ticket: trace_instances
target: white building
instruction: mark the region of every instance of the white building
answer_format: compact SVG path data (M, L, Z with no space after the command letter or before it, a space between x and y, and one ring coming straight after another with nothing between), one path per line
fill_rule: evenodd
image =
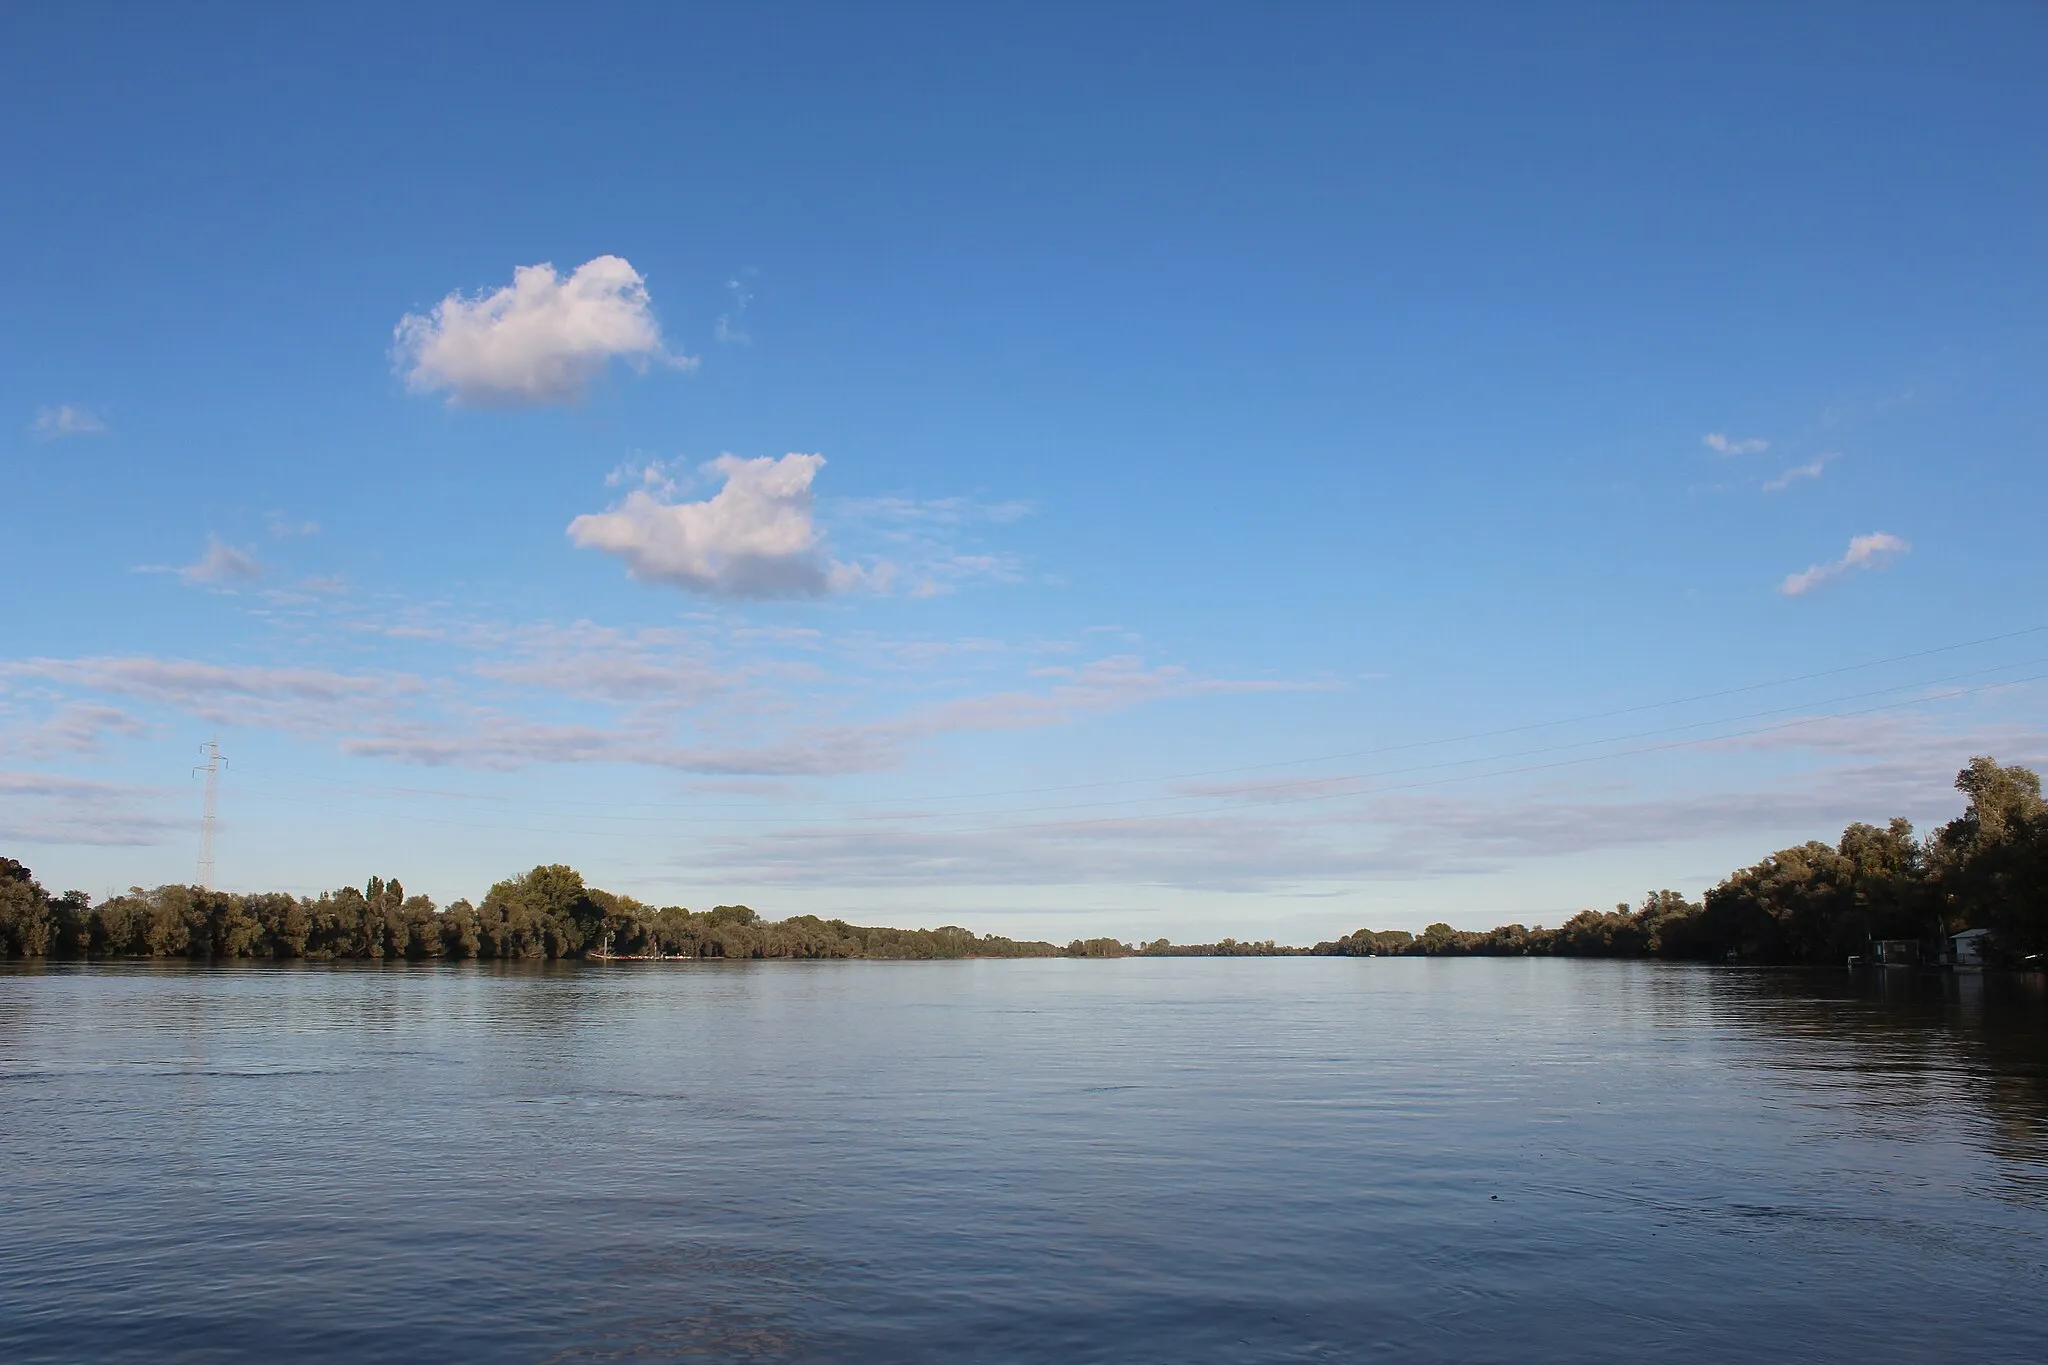
M1984 968L1989 945L1990 931L1982 928L1974 928L1951 935L1952 960L1957 971L1980 971Z

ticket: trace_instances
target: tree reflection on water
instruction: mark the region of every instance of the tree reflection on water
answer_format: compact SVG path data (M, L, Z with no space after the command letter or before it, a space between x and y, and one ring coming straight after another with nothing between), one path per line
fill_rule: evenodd
M1943 973L1874 970L1834 971L1724 969L1713 1023L1744 1044L1745 1062L1777 1072L1839 1112L1853 1112L1871 1135L1909 1142L1931 1131L1957 1131L2001 1161L2008 1193L2048 1201L2048 976L2041 973Z

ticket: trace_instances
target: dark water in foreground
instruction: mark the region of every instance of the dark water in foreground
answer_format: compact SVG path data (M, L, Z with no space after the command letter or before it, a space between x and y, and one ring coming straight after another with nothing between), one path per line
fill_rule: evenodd
M2024 979L1873 979L1609 963L1323 959L378 969L0 968L0 1359L29 1360L871 1361L1718 1360L2048 1360L2048 1001Z

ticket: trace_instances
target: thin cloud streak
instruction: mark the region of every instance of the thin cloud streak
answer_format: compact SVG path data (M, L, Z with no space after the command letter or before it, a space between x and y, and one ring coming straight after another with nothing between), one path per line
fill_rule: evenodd
M38 408L29 428L32 438L40 443L75 437L106 434L109 429L104 420L86 408L68 404Z
M1937 751L1827 768L1749 790L1658 796L1620 788L1612 799L1593 800L1557 791L1471 799L1420 792L1365 799L1341 809L1300 815L1258 812L1023 823L961 830L853 821L708 838L692 848L692 868L743 883L784 887L1155 885L1183 890L1275 894L1319 884L1405 882L1496 874L1537 861L1589 856L1627 849L1754 838L1756 859L1785 843L1812 836L1831 842L1846 824L1905 814L1925 820L1945 819L1961 805L1947 784L1979 739L1947 734Z
M1809 566L1806 570L1788 575L1780 584L1779 591L1784 596L1801 596L1819 586L1853 571L1883 569L1898 557L1910 552L1911 544L1896 536L1882 531L1853 537L1843 555L1835 561Z
M1839 458L1838 453L1830 452L1822 455L1809 463L1789 468L1762 485L1763 491L1768 493L1782 491L1801 480L1819 480L1828 464Z
M144 721L116 707L97 703L72 701L62 705L41 720L0 733L0 748L42 759L62 756L99 757L108 738L143 738L150 730Z
M0 771L0 839L16 845L131 847L159 845L191 832L192 822L166 819L137 808L137 803L160 796L160 790L34 771Z

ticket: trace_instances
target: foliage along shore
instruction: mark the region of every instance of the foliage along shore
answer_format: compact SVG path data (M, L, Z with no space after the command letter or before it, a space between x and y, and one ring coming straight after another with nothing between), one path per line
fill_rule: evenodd
M1109 937L1055 944L974 933L954 926L925 930L857 926L807 915L767 922L743 904L696 912L673 906L658 908L590 886L571 867L546 865L494 885L478 905L462 899L444 908L383 878L309 898L279 892L246 894L172 885L92 901L82 892L48 895L22 863L0 856L0 956L41 958L486 959L633 958L934 959L1046 957L1372 955L1542 955L1837 964L1875 938L1934 939L1970 927L1992 930L1992 962L2013 965L2048 951L2048 811L2036 773L1979 756L1955 780L1969 802L1964 814L1919 840L1904 819L1848 826L1835 847L1813 841L1777 853L1728 877L1696 903L1671 890L1653 892L1636 908L1582 912L1554 930L1513 924L1478 932L1434 924L1420 933L1366 929L1305 949L1264 941L1177 945L1163 939L1135 946Z
M1931 942L1972 927L1990 930L1989 966L2036 965L2048 946L2048 810L2036 772L1979 756L1960 771L1953 785L1969 799L1964 814L1918 839L1909 821L1895 817L1884 827L1852 823L1833 847L1815 840L1778 852L1727 877L1696 903L1671 890L1650 893L1637 908L1582 912L1554 930L1512 924L1479 933L1433 924L1420 935L1364 929L1313 949L1317 954L1552 955L1839 965L1877 938Z

